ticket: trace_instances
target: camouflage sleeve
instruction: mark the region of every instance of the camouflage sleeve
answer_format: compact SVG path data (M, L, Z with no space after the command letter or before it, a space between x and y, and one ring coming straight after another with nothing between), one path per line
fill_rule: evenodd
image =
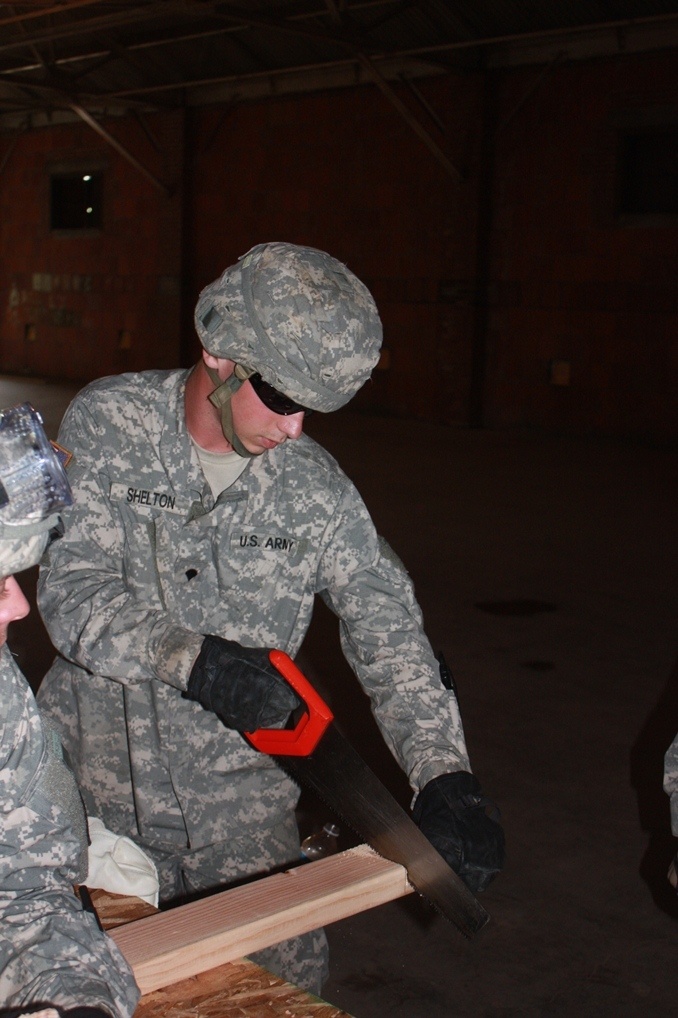
M672 830L674 835L678 838L678 733L673 742L667 751L665 756L664 789L670 797Z
M17 1007L42 1000L68 1007L84 1004L102 1007L115 1016L131 1016L140 995L130 969L114 942L100 932L94 918L83 910L73 890L82 844L61 804L66 779L63 773L55 780L52 759L42 722L31 691L23 678L3 656L0 660L0 683L3 699L3 719L0 725L0 1002ZM66 773L75 792L75 782L70 771Z
M357 492L350 486L339 505L326 538L318 576L320 593L340 619L342 646L347 659L370 698L374 714L387 744L410 780L413 789L420 790L432 777L454 770L470 770L459 708L453 693L442 686L437 662L423 628L422 613L414 595L413 585L400 560L385 541L378 536L368 512Z
M155 677L183 689L204 638L177 625L163 608L140 603L128 589L123 574L123 531L109 498L108 467L115 464L116 449L107 447L102 430L86 407L76 399L67 412L59 433L59 443L75 453L67 472L74 496L74 505L63 513L66 534L51 546L41 565L38 589L38 604L47 629L55 646L63 656L89 670L125 682L146 681Z

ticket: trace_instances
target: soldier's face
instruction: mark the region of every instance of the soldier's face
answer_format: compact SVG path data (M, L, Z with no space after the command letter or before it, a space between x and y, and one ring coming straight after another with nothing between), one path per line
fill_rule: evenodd
M256 393L250 382L246 380L233 397L231 403L235 433L248 451L255 454L259 454L280 444L285 441L299 438L303 430L304 412L287 415L278 414L267 408Z
M30 607L16 579L12 576L0 577L0 647L4 646L7 640L8 627L11 622L16 621L28 615Z

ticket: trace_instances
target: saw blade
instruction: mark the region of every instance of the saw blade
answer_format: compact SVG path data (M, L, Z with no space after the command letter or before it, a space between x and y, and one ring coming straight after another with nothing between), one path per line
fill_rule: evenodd
M363 840L382 856L405 867L409 883L469 939L488 922L489 916L472 893L422 833L410 817L334 725L330 725L313 752L307 756L274 755L275 761L300 783L312 789Z

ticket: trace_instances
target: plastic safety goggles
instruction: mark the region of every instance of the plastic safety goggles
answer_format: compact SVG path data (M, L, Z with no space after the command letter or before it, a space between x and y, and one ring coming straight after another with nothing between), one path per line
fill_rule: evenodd
M260 373L253 373L248 379L260 400L268 409L277 414L287 416L302 412L307 416L311 415L313 411L296 402L262 379Z
M72 495L68 479L55 449L45 434L41 416L28 401L16 407L0 410L0 508L4 522L13 523L46 519L60 510L72 504Z

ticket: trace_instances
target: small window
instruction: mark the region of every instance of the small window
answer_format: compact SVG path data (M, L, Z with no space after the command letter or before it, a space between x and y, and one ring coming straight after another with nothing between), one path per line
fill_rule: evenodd
M622 135L620 141L618 184L618 214L638 216L678 215L678 128L668 127L633 131Z
M103 172L97 171L80 171L68 173L53 173L50 178L50 229L54 231L86 231L102 229Z

